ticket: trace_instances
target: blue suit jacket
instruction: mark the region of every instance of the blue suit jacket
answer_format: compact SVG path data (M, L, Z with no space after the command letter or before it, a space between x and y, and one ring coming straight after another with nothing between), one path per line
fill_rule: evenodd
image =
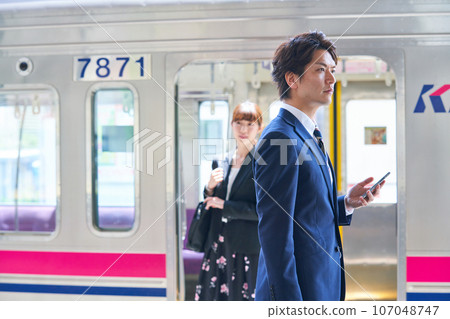
M253 164L257 202L256 208L259 220L258 231L261 247L256 286L256 300L345 300L345 287L341 241L338 226L350 224L351 216L345 216L344 196L337 198L336 183L331 181L327 161L334 175L331 163L320 150L315 140L295 116L285 109L281 109L279 114L264 130L257 146Z

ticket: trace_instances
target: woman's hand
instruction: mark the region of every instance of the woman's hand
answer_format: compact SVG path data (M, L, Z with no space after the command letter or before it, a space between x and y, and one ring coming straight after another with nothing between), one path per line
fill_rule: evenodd
M208 189L212 191L219 183L223 181L224 177L224 173L223 168L219 168L221 167L215 169L211 172L211 176L207 186Z
M204 201L206 210L208 210L210 207L215 208L223 209L224 207L224 200L220 198L216 197L207 197Z

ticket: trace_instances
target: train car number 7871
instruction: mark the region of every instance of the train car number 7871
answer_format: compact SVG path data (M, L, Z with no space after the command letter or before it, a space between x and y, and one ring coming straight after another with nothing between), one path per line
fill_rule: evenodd
M74 81L94 81L117 80L147 80L151 78L151 61L149 53L144 55L120 56L92 56L74 57L73 77Z

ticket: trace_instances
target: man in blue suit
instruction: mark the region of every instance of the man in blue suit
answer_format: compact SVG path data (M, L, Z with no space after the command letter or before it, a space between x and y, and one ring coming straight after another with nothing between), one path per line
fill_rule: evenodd
M344 267L341 242L338 225L350 225L353 209L368 205L380 191L380 186L371 194L368 185L374 178L369 178L354 186L346 196L337 197L336 179L331 162L325 151L321 135L315 120L315 114L321 106L330 104L335 82L334 72L336 67L337 57L333 44L320 32L312 32L299 35L280 45L276 51L273 61L273 79L277 84L282 104L279 114L265 129L257 146L253 164L259 222L258 231L261 245L256 288L256 300L344 300L345 296ZM362 197L366 192L367 198Z

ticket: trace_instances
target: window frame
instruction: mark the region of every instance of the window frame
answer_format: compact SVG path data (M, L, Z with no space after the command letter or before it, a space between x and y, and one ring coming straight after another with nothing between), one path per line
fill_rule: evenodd
M346 172L344 180L344 188L343 190L345 193L349 191L349 181L348 177L349 173L347 167L351 167L355 168L355 166L349 164L349 145L348 138L349 134L348 129L348 108L350 103L381 103L385 102L394 104L393 109L394 107L393 113L395 117L393 122L396 126L392 127L386 126L387 130L389 127L389 135L391 138L390 143L380 144L381 147L394 147L395 152L394 153L393 165L391 169L386 167L382 169L377 169L378 171L374 176L373 184L377 182L382 176L390 170L391 174L387 181L388 184L395 185L395 192L390 193L395 195L395 201L385 201L386 199L382 194L380 198L376 198L374 202L370 205L375 206L398 205L399 201L398 190L399 185L398 176L398 140L397 136L398 128L397 114L398 104L397 99L393 98L375 98L359 97L357 98L352 98L345 101L344 109L345 125L344 139L345 139L345 162ZM382 193L385 193L389 190L384 189ZM367 145L363 141L363 148ZM362 126L365 128L373 126ZM356 179L354 183L359 182ZM362 139L366 139L364 135ZM393 178L395 182L391 182ZM374 172L370 173L374 175Z
M42 91L51 93L54 107L55 117L55 199L55 228L52 232L38 231L22 231L18 230L10 231L0 231L0 236L5 239L10 240L31 241L29 240L46 241L50 241L57 237L60 231L61 227L61 164L60 166L61 158L60 137L61 133L60 128L60 101L58 91L53 86L45 84L3 84L0 88L0 93L9 92L13 93L16 92L36 92Z
M230 110L230 103L228 99L203 99L198 101L198 119L199 123L206 120L201 118L201 109L204 103L213 103L221 102L226 103L226 107L227 117L224 122L224 126L222 132L223 148L219 154L215 154L225 156L229 150L230 145L228 145L230 138L231 140L232 131L230 126L232 114L232 110ZM201 159L203 158L200 155L201 161L199 166L198 164L198 173L200 177L198 188L199 190L199 201L203 200L203 189L209 179L204 174L205 180L202 179L202 169L205 169L208 171L208 177L210 175L211 169L211 161ZM201 130L201 124L200 124L197 131L197 138L204 139L209 138L206 136L200 136ZM207 169L205 168L204 164L208 164Z
M112 83L106 82L94 83L87 91L86 98L86 185L86 220L89 230L98 237L130 237L137 232L140 221L140 178L139 171L134 169L134 200L135 217L133 225L130 229L125 230L117 229L100 229L96 223L97 218L94 215L94 208L93 179L94 174L93 170L94 166L92 157L94 153L93 150L96 144L92 139L94 132L94 113L95 95L98 91L105 90L115 90L126 89L131 91L133 95L134 113L134 135L139 131L139 96L137 91L134 86L127 82L116 82Z

